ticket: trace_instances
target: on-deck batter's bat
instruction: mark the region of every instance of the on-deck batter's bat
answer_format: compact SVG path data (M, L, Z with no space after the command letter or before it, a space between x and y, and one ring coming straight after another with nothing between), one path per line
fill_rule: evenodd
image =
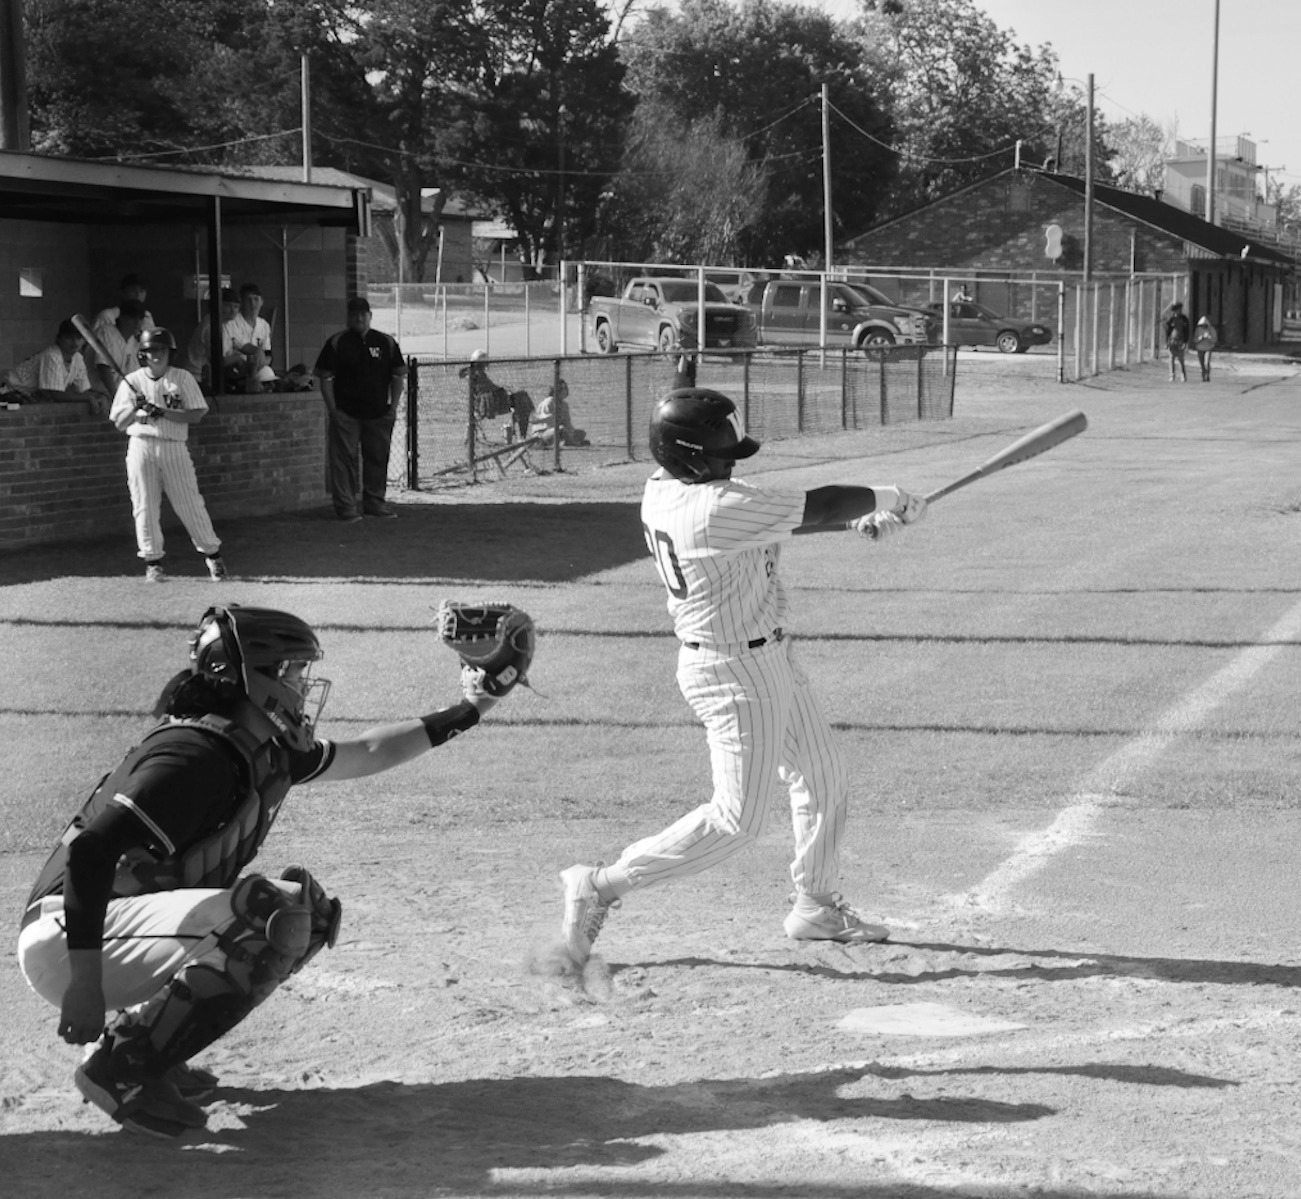
M126 382L126 378L90 324L82 314L76 313L70 318L74 326L101 363L105 363L119 381ZM139 390L133 387L138 400L143 402L145 398Z
M1083 411L1076 409L1035 429L988 459L980 466L955 480L925 495L928 504L974 482L1043 453L1084 431L1087 427L1087 417ZM827 531L840 531L852 527L849 523L795 529L794 533L813 533Z

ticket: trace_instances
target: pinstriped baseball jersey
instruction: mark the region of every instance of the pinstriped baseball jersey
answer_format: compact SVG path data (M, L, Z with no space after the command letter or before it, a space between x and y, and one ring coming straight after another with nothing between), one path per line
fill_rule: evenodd
M160 378L153 379L146 368L139 369L127 376L127 381L119 384L110 413L110 419L115 420L136 407L137 400L131 384L151 403L165 409L208 411L208 405L193 376L187 371L171 366ZM128 437L150 437L183 442L188 440L188 424L162 419L132 424L127 430Z
M646 542L668 594L668 608L679 640L706 646L742 645L770 635L784 623L788 599L778 571L781 544L802 521L806 498L805 491L761 489L742 480L723 480L687 485L661 470L648 479L640 509Z

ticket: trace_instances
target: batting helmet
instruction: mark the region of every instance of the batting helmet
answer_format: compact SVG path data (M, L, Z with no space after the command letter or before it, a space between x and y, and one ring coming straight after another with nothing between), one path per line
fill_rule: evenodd
M746 435L735 403L720 392L701 388L680 388L670 392L657 403L651 414L649 443L652 456L669 473L683 482L691 484L729 477L733 461L751 456L759 450L761 444Z
M148 364L147 351L165 347L173 356L177 349L176 340L170 331L160 326L141 332L138 341L137 359L142 366Z
M313 628L297 617L281 610L233 605L209 607L190 641L191 672L202 676L228 696L244 696L280 730L281 739L292 749L304 751L312 747L314 728L329 692L329 680L309 678L311 666L324 655Z

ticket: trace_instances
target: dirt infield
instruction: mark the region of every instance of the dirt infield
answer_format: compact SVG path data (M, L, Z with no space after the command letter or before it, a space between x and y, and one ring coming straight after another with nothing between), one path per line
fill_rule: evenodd
M1171 388L1154 366L1064 388L1037 380L961 390L953 422L767 445L748 474L800 487L877 480L933 488L1066 408L1089 412L1090 430L1067 446L947 497L920 526L881 548L823 536L797 539L782 568L794 592L795 636L848 753L856 790L843 869L845 894L894 931L883 947L808 946L784 939L789 823L779 796L759 845L696 881L630 896L610 917L584 988L535 967L558 926L558 869L610 855L708 796L705 742L672 683L674 652L658 584L643 553L636 504L645 468L507 481L450 497L399 496L400 520L340 528L321 512L223 529L237 580L222 591L195 577L146 589L123 542L0 556L0 729L9 786L0 788L0 901L14 914L79 796L143 729L141 714L183 650L185 629L214 598L289 607L321 628L334 688L321 732L339 737L452 700L456 673L432 643L428 616L443 595L494 592L528 607L542 630L534 693L512 696L480 729L388 776L296 791L257 863L268 873L302 860L345 904L342 939L199 1061L221 1075L207 1130L173 1146L122 1133L71 1090L75 1052L55 1039L53 1013L24 986L8 942L0 981L9 1038L0 1057L0 1176L13 1199L170 1195L209 1199L494 1196L723 1197L1284 1199L1301 1194L1301 1056L1296 693L1301 594L1296 578L1301 386L1290 364L1226 358L1215 383Z

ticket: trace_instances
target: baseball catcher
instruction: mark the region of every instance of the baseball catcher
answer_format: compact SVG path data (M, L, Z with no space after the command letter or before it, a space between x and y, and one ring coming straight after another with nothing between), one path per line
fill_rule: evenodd
M233 605L209 607L189 640L189 666L166 684L154 713L163 719L92 789L39 874L22 917L16 956L30 987L59 1010L58 1033L66 1042L91 1046L73 1078L81 1094L126 1128L162 1138L176 1138L208 1121L197 1101L217 1084L215 1075L187 1063L237 1024L338 936L343 907L305 867L293 866L276 879L246 870L267 836L293 784L361 778L395 767L468 730L528 672L533 626L526 614L501 604L474 621L467 612L460 640L482 661L463 667L463 700L421 717L375 727L350 740L323 740L314 731L330 682L311 673L324 654L314 629L287 611Z

